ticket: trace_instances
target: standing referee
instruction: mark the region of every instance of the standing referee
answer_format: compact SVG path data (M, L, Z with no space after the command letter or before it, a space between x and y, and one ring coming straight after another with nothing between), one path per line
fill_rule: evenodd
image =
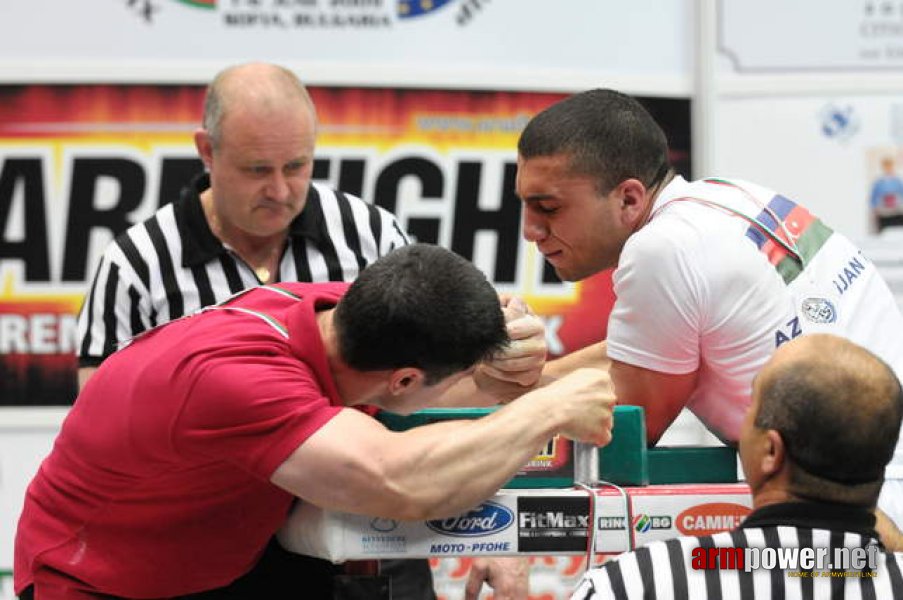
M210 85L204 109L203 128L195 133L195 145L208 172L197 177L178 199L158 210L152 217L122 233L106 248L79 317L79 378L81 387L96 367L122 343L148 329L223 300L247 288L280 281L352 281L363 267L409 241L392 215L385 210L311 181L316 133L316 110L306 89L290 71L272 65L252 64L225 69Z

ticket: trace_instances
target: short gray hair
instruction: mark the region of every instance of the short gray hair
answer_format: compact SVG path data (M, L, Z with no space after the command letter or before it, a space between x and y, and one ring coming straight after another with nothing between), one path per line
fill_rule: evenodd
M295 74L291 70L278 65L262 63L250 63L241 65L235 65L227 68L218 73L207 88L202 119L202 126L207 132L214 148L218 148L222 134L221 124L237 85L233 80L237 81L242 79L244 74L251 68L255 68L258 76L264 71L265 77L284 93L288 95L293 94L302 100L310 110L312 116L316 121L316 108L306 88ZM238 89L243 89L239 83Z

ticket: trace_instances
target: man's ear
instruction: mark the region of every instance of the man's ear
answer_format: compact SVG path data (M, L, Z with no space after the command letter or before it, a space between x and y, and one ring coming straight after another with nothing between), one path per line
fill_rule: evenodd
M421 369L410 367L393 370L390 376L388 387L389 393L393 396L400 396L417 390L425 385L425 374Z
M776 475L784 468L786 459L786 447L783 439L778 431L769 429L760 443L765 444L765 452L762 453L761 459L761 469L763 474L770 477Z
M622 223L630 229L635 229L646 216L648 203L652 200L642 182L634 178L623 180L615 189L616 199L619 203L619 207Z
M197 129L194 134L194 140L197 152L204 165L206 170L209 171L212 163L213 153L212 142L208 133L205 129Z

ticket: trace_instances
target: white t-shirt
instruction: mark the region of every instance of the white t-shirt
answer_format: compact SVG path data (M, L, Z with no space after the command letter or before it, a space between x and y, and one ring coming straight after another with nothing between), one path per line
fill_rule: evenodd
M670 375L699 371L698 384L687 405L722 440L736 441L750 400L752 379L777 346L803 333L824 332L843 336L871 350L893 367L899 378L903 371L903 318L890 291L876 269L844 236L830 230L802 207L766 188L742 181L705 180L688 182L678 176L661 192L654 205L649 222L628 239L613 277L616 300L609 322L607 343L609 358ZM887 471L887 478L903 478L903 445L898 444L895 457ZM793 253L804 256L806 266L802 270Z

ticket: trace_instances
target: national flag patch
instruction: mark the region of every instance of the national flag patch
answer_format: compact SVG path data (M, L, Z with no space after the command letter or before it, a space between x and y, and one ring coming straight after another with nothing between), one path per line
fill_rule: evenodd
M768 258L787 284L794 280L828 239L833 231L814 216L804 207L781 195L775 195L763 210L756 217L757 223L752 223L746 234ZM776 238L798 251L798 257L774 238Z
M834 231L813 215L804 207L784 196L777 194L767 203L766 207L753 219L747 218L751 223L745 234L765 255L781 276L786 284L792 282L813 258ZM709 179L709 183L739 187L729 182L723 180Z

